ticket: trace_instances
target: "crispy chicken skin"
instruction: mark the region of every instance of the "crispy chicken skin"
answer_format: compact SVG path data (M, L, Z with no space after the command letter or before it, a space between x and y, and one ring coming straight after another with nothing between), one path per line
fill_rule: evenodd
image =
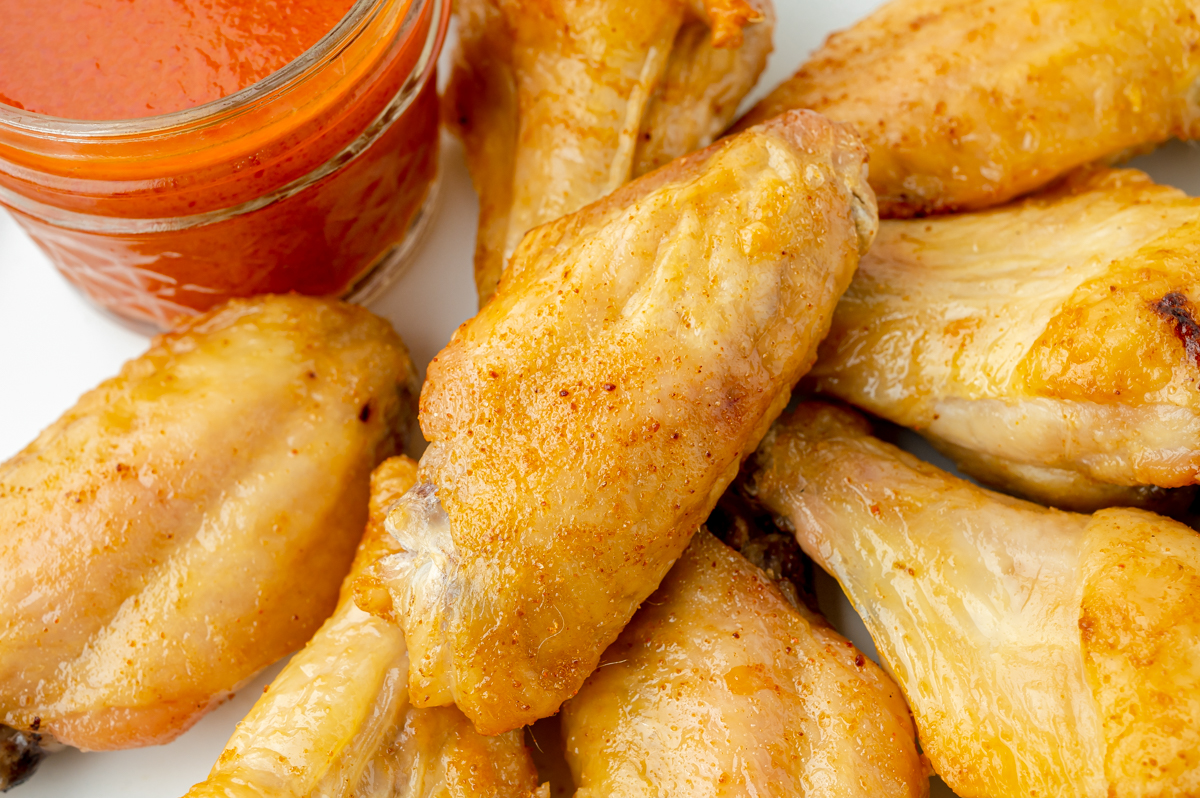
M18 729L37 729L84 749L110 749L162 743L178 735L244 680L306 641L330 612L364 526L371 468L396 450L413 412L416 384L408 353L389 324L358 307L332 301L294 297L265 297L231 302L155 339L147 353L125 365L119 375L90 392L19 454L0 467L0 720Z
M562 715L566 754L579 789L574 798L639 798L656 794L681 798L715 798L727 796L918 797L928 794L928 779L916 747L913 723L899 689L881 670L816 615L789 602L764 573L702 529L652 597L642 607L575 698L565 703Z
M467 161L481 201L476 257L476 281L482 305L492 296L509 257L527 231L600 199L631 179L708 144L728 126L740 102L757 81L770 52L774 18L771 0L459 0L456 6L460 40L446 97L446 119L465 144Z
M413 709L407 699L407 653L402 632L393 624L360 611L354 604L351 585L364 568L381 556L399 550L383 526L388 508L416 482L417 464L406 457L392 457L372 473L369 522L335 612L302 651L295 655L240 725L206 781L192 788L186 798L479 798L528 798L537 786L536 772L519 732L489 738L481 737L455 708Z
M991 492L951 476L869 435L866 422L849 411L816 403L802 405L772 429L757 452L751 492L793 530L804 551L837 578L861 616L915 716L923 750L949 786L964 798L1190 796L1200 794L1200 619L1195 598L1200 587L1200 536L1183 524L1137 509L1107 509L1090 516L1048 509Z
M421 401L421 426L430 444L422 460L420 482L393 511L388 526L406 551L383 559L364 609L394 614L404 627L412 659L410 689L415 706L458 705L484 734L498 733L552 714L575 692L640 604L657 586L788 398L792 386L811 364L833 308L876 229L874 202L864 178L864 152L853 133L816 115L798 111L668 165L586 209L535 230L521 243L496 298L461 328L430 366Z
M847 31L834 34L798 73L755 107L739 125L751 125L791 108L808 108L857 127L871 153L871 182L884 219L990 207L1036 189L1076 167L1161 143L1171 137L1194 138L1200 131L1197 79L1200 75L1200 1L1186 0L893 0Z
M1158 489L1195 485L1200 468L1200 334L1194 301L1200 300L1200 202L1131 170L1101 170L1082 174L1051 191L1000 209L945 218L886 222L842 300L811 377L816 388L898 423L918 429L969 473L1001 488L1068 509L1089 510L1116 504L1154 504L1165 498Z

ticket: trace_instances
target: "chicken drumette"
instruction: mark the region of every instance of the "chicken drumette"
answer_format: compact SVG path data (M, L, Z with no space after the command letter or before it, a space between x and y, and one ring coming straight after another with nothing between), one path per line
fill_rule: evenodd
M489 300L512 253L526 232L602 198L631 179L710 143L730 123L741 99L754 85L770 54L774 12L768 0L462 0L457 5L460 43L447 93L446 118L462 139L481 206L476 258L476 282L482 304Z
M751 491L793 531L806 553L837 578L865 622L886 665L903 690L916 719L922 746L938 773L963 798L1027 798L1031 796L1188 796L1200 793L1200 617L1195 598L1200 590L1200 535L1178 522L1137 509L1107 509L1090 516L1052 510L991 492L951 476L871 436L866 421L845 409L808 403L773 427L757 453Z

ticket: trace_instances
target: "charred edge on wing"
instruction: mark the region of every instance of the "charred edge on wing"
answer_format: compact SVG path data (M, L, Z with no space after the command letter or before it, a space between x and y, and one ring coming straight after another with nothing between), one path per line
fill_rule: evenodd
M1200 327L1195 318L1195 313L1187 297L1176 291L1172 291L1150 305L1154 312L1172 324L1175 335L1182 343L1189 358L1200 370Z
M33 775L46 754L41 745L41 735L33 732L18 730L0 724L0 793L24 782Z
M733 490L727 490L704 525L712 534L763 571L784 590L785 595L791 595L814 612L819 612L815 592L815 565L801 550L794 537L781 531L772 521L770 514Z

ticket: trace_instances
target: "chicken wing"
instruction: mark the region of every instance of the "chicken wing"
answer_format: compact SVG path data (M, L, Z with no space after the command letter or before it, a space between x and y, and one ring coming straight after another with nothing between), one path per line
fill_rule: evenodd
M125 365L119 376L94 389L20 453L0 467L0 720L16 729L38 731L84 749L109 749L161 743L181 733L243 681L306 641L332 609L365 521L370 470L399 447L400 434L413 416L416 380L406 349L389 324L360 308L332 301L294 297L266 297L231 302L156 339L147 353Z
M407 701L407 653L402 632L393 624L365 613L355 606L351 592L354 579L380 556L398 549L383 525L388 508L416 482L416 463L402 456L387 460L372 474L369 524L334 613L303 650L296 654L241 723L206 781L193 787L186 798L454 798L528 798L537 786L536 772L518 731L487 739L478 735L464 716L454 708L413 709Z
M800 71L755 107L739 125L751 125L791 108L809 108L857 127L871 152L871 179L884 219L990 207L1038 188L1075 167L1101 159L1114 158L1176 137L1193 138L1200 134L1200 1L1188 0L893 0L846 32L834 34Z
M1183 524L1137 509L1107 509L1090 516L1051 510L975 487L870 436L864 420L840 408L808 403L774 427L758 450L751 492L792 529L805 551L837 578L860 614L915 715L923 750L949 786L964 798L1184 796L1200 795L1200 617L1195 598L1200 588L1200 536Z
M652 593L769 425L786 404L793 382L810 366L832 310L876 228L873 200L864 179L864 153L853 133L814 114L799 111L675 162L588 208L535 230L521 243L496 298L461 328L430 366L421 401L421 424L429 443L418 483L393 512L388 525L405 552L382 559L377 576L391 599L359 605L399 617L412 655L410 692L417 707L456 703L484 734L498 733L552 714L574 694L642 601Z
M936 219L886 222L838 308L812 377L817 388L923 433L966 472L1005 489L1069 509L1091 510L1116 504L1154 504L1168 498L1158 489L1194 485L1200 472L1200 333L1192 301L1200 299L1200 201L1152 183L1141 172L1103 170L1087 173L1050 192L998 210Z
M480 197L480 222L476 254L476 278L481 304L491 298L507 260L527 230L577 210L606 195L633 178L710 143L727 125L765 66L771 47L773 8L768 0L462 0L457 5L460 41L446 97L446 118L465 143L468 164Z
M732 796L861 796L867 798L928 795L928 779L916 747L912 720L898 688L883 672L815 614L788 601L763 572L702 529L663 582L605 654L599 668L562 710L566 754L579 789L574 798L631 798L661 794L675 798Z

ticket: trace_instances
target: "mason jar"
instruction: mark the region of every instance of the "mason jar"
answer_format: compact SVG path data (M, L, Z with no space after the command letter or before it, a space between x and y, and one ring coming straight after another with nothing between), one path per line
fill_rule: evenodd
M450 0L357 0L337 26L294 61L264 79L218 100L160 116L112 121L84 121L45 116L0 103L0 199L61 273L89 299L134 327L158 331L234 296L294 292L364 301L398 275L429 216L437 185L438 125L435 67L448 25Z

